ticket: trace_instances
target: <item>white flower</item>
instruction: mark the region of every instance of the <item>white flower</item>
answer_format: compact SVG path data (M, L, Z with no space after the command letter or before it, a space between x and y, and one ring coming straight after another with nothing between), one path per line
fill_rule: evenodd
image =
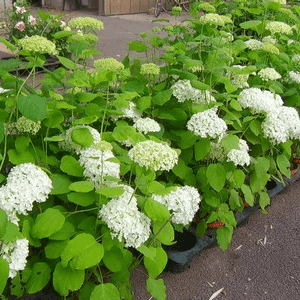
M99 212L99 218L106 223L108 227L112 230L111 234L112 238L116 237L120 241L125 240L125 247L132 247L137 248L141 246L145 241L147 241L150 235L150 226L151 220L146 216L138 210L136 196L135 198L133 189L127 186L122 186L125 190L123 195L115 199L110 200L107 204L103 205L103 206Z
M269 36L267 36L263 38L262 41L264 43L270 43L274 45L277 43L277 39L273 37Z
M160 170L167 170L167 171L171 170L178 161L178 155L176 151L167 145L155 142L151 140L141 142L137 143L128 153L129 158L141 166L145 166L147 169L150 168L154 169L155 171Z
M163 204L172 212L172 222L176 224L188 225L192 221L195 214L199 208L199 204L201 200L198 191L194 187L186 186L181 187L177 187L177 191L173 191L168 194L164 196L158 195L151 195L154 200Z
M70 152L75 151L78 155L84 148L84 147L76 143L72 140L72 132L74 129L87 128L90 132L94 140L93 145L97 144L101 140L100 133L95 129L89 126L85 125L78 125L68 129L64 134L65 141L59 142L59 147L60 147L65 150Z
M240 88L244 88L249 87L248 80L250 74L243 74L235 73L231 71L230 71L226 73L226 76L230 76L232 83ZM236 65L231 66L234 68L241 69L245 68L247 66Z
M187 124L187 128L195 134L195 135L200 136L204 138L208 137L215 138L223 134L227 130L227 126L225 122L220 118L218 116L215 110L216 109L210 109L193 115Z
M190 80L178 80L176 83L171 86L171 88L173 91L173 95L177 98L178 102L184 102L187 100L191 100L196 103L203 104L208 104L212 102L216 102L215 98L211 95L211 93L207 90L204 91L193 88L191 84L190 85Z
M25 269L27 261L26 259L29 253L29 243L27 239L19 239L13 242L4 242L0 243L0 256L9 263L9 276L10 278L14 278L16 276L17 272Z
M289 79L297 83L300 83L300 73L298 72L290 71L289 74Z
M9 213L15 213L27 215L28 211L32 210L34 202L45 202L52 188L52 182L46 173L36 166L31 163L26 163L15 166L11 169L9 174L7 178L7 185L0 187L0 207Z
M277 21L272 21L268 23L265 28L270 31L273 36L275 33L286 34L292 34L292 27L287 24L283 22Z
M66 22L62 21L61 22L60 28L61 26L61 28L65 28L67 26Z
M245 140L240 139L239 144L239 149L231 149L227 155L227 161L231 161L234 162L235 166L241 165L242 166L246 165L250 165L250 157L248 153L249 149L248 145L247 144Z
M282 78L280 74L273 68L264 68L258 72L258 74L261 78L262 80L267 81L272 80L276 80Z
M263 91L257 88L251 88L243 90L240 94L237 100L240 104L241 104L243 108L249 108L251 109L253 113L261 113L268 112L274 110L283 105L283 102L280 96L276 94L274 94L268 91Z
M273 144L283 143L290 139L300 139L300 121L298 113L296 109L292 107L288 107L282 106L273 111L269 112L265 120L262 124L263 134L264 132L265 137L269 138Z
M10 91L10 89L3 89L1 86L0 89L0 94L3 93L8 92L6 91Z
M117 163L109 160L116 157L113 154L111 150L102 151L91 147L86 149L81 150L80 155L79 161L81 165L84 169L84 174L95 186L98 190L102 185L107 183L109 181L103 177L107 176L111 176L116 178L120 178L120 165Z
M251 50L260 50L263 44L262 42L255 39L250 39L247 41L245 41L245 43L248 49L249 48Z
M274 2L279 3L285 5L286 5L286 0L264 0L264 2Z
M24 6L20 7L16 6L16 12L20 14L22 14L26 12L26 10Z
M293 56L292 59L293 62L298 63L300 62L300 54L297 54Z
M28 22L29 21L31 25L36 25L37 23L36 17L35 19L31 14L28 18Z
M149 132L159 132L161 129L160 125L154 120L148 117L146 118L141 118L136 120L133 126L140 132L146 134Z

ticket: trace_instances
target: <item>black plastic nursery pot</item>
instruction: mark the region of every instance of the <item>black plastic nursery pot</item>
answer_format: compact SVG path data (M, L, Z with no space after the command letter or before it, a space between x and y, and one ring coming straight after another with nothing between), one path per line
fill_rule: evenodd
M189 268L193 258L195 255L205 250L216 246L217 244L215 233L216 229L208 229L205 235L200 238L196 236L192 227L188 230L186 230L181 233L176 232L175 235L176 244L172 246L164 247L168 254L168 262L165 271L169 271L175 273L180 273L184 271ZM245 207L244 211L239 213L239 212L235 214L237 226L243 226L247 223L252 212L260 208L259 204L254 205L256 206L250 207ZM283 191L284 187L282 183L277 181L278 180L271 179L266 186L268 193L271 198Z

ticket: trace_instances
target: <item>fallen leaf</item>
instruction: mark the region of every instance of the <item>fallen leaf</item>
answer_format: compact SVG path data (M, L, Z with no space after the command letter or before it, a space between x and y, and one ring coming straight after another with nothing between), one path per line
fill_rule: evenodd
M212 300L216 298L224 289L224 287L222 288L213 294L209 299L210 300Z

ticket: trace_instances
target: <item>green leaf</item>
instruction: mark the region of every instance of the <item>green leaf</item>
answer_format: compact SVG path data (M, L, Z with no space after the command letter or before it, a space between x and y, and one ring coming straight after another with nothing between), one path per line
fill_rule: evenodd
M73 122L73 125L80 125L87 124L91 124L98 120L99 118L98 116L94 115L89 115L91 116L84 117L77 120Z
M85 271L83 270L74 270L69 267L64 268L60 262L57 264L53 273L53 284L54 288L59 294L63 296L67 296L69 293L69 291L75 291L79 289L80 289L83 284L85 276Z
M137 108L142 111L143 111L149 108L150 106L151 108L151 97L149 96L143 96L145 97L141 97L136 100Z
M143 42L142 41L134 40L136 41L127 42L128 47L128 51L134 51L140 53L145 52L147 51L149 47Z
M174 243L174 239L175 235L173 227L168 221L168 223L160 221L161 222L157 222L153 223L153 231L155 238L163 244L166 245L171 245Z
M7 281L9 273L9 266L8 262L1 257L0 258L0 294L1 296L6 286Z
M225 184L226 180L226 171L223 165L219 163L215 164L210 164L207 169L206 174L208 182L211 186L212 188L218 192L220 192L223 188Z
M76 128L72 130L71 135L72 141L81 146L86 148L92 145L94 141L93 137L89 129L87 128Z
M70 238L75 233L75 229L73 224L69 222L66 221L61 229L53 234L49 236L49 239L54 240L66 240Z
M16 150L20 153L24 152L29 145L31 140L30 137L26 136L20 136L16 138L15 143Z
M80 92L76 94L77 101L80 102L89 102L95 99L97 96L98 95L86 92Z
M83 175L83 169L79 162L72 156L68 155L67 155L63 157L62 156L60 168L63 172L69 174L67 175L78 177L82 177Z
M233 135L229 134L229 135L224 138L223 138L221 142L226 151L228 152L233 149L239 149L239 138L235 135Z
M26 283L25 287L28 293L29 294L33 294L38 292L42 290L48 283L51 277L51 269L47 263L43 262L38 262L33 265L30 276L27 282Z
M224 251L226 251L231 243L233 231L233 227L231 226L226 225L226 226L219 227L216 232L216 234L217 242L220 248Z
M243 193L245 198L245 202L251 206L255 205L254 204L254 196L251 191L250 187L247 185L243 184L241 187L241 189Z
M148 217L154 222L158 222L158 221L162 222L166 222L170 217L170 213L166 206L152 199L148 199L145 204L144 206L144 210Z
M2 239L2 238L5 234L6 233L6 229L8 221L7 216L5 212L5 211L0 208L0 239Z
M39 239L47 237L58 231L62 228L65 221L65 217L64 216L58 209L48 208L46 211L38 215L32 227L31 235L35 238L39 238Z
M61 262L63 267L66 267L70 261L70 266L74 269L83 270L87 268L91 267L99 263L102 258L104 254L104 250L102 245L96 242L95 238L91 234L81 233L71 240L68 243L61 255Z
M148 278L147 281L147 291L157 300L166 300L166 287L163 279L158 279Z
M269 159L268 159L264 157L258 157L254 163L255 171L258 175L259 176L263 174L267 173L270 167L270 163Z
M104 283L106 284L101 284L96 286L93 291L91 295L90 300L103 300L107 299L112 300L121 300L119 292L116 286L111 283Z
M64 137L62 136L53 136L51 137L45 137L44 139L45 143L47 141L51 141L56 142L63 141L64 139Z
M198 161L206 157L208 154L211 148L210 140L208 139L203 139L205 138L201 139L197 142L194 145L195 156L195 160Z
M51 178L53 187L50 194L53 195L69 193L70 192L69 187L72 182L71 181L68 176L61 174L52 174L50 178Z
M47 244L44 249L46 257L49 259L54 259L59 258L61 254L65 248L68 242L68 240L62 240L58 241L54 240L50 240Z
M159 92L154 96L152 98L152 103L155 104L162 106L163 105L170 100L171 96L172 96L173 92L172 90L165 90L160 92Z
M233 210L234 210L240 207L241 205L240 197L238 192L236 190L232 189L230 191L230 196L229 201L230 209Z
M244 182L245 180L246 175L245 174L242 170L238 169L236 169L235 171L234 169L233 175L233 179L236 185L236 186L240 188Z
M36 95L30 94L27 96L23 96L18 98L17 105L19 110L22 114L24 116L29 119L33 121L38 121L44 119L47 115L47 98Z
M260 191L264 189L267 183L270 178L270 175L266 173L262 174L257 174L257 172L256 172L250 175L250 186L253 193L259 192Z
M74 182L69 185L69 190L77 192L86 193L87 193L93 190L94 189L94 185L89 181L76 181L78 182Z
M60 56L56 56L61 64L67 68L68 69L69 69L73 70L77 68L77 64L71 60L67 58Z
M37 248L42 246L40 245L42 245L39 239L33 238L31 234L32 226L34 223L34 221L32 217L28 217L23 221L22 228L22 233L24 236L29 242L29 244Z
M127 267L124 264L124 257L122 252L120 248L116 247L112 247L111 249L105 251L105 253L103 257L103 262L108 269L113 272L118 272Z
M18 226L8 221L7 223L5 235L3 236L2 240L7 242L12 241L16 241L18 239L23 239L24 237L20 231L19 230Z
M156 252L156 248L152 247L148 247L144 244L142 244L137 250L140 252L145 256L152 260L155 260Z
M261 206L262 210L265 210L265 207L268 205L270 205L270 198L268 193L266 192L260 192L259 195L260 196L259 200L260 208Z
M254 20L250 21L247 21L239 24L240 27L244 29L254 29L261 24L262 24L262 21L258 20Z
M86 193L80 193L72 192L67 195L68 200L71 202L84 207L88 206L94 203L98 198L98 197L93 190L92 192Z
M216 208L219 207L220 203L220 197L216 192L212 190L207 190L209 191L204 192L203 196L205 203L211 206Z
M168 257L165 251L160 247L154 249L156 249L156 255L154 260L151 259L147 257L144 257L144 264L150 277L155 278L161 274L165 267L167 263L168 259ZM154 247L150 247L148 248L152 248Z
M105 188L101 188L96 191L99 194L103 195L107 197L116 197L120 196L124 193L124 189L121 187L103 187Z
M285 155L278 155L276 159L276 162L279 169L282 174L284 175L288 178L292 177L291 176L290 166L290 162Z
M189 168L185 165L185 162L181 159L179 159L177 164L174 166L172 170L174 174L180 178L181 179L185 179L187 173Z

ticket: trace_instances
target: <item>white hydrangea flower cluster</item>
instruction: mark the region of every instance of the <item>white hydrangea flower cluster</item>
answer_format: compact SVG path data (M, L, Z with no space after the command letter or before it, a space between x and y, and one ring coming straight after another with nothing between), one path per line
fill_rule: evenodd
M297 110L292 107L288 107L282 106L274 110L268 113L268 114L262 125L263 132L265 137L270 138L271 142L275 144L283 143L290 139L300 139L300 119Z
M20 271L21 271L25 269L27 261L26 259L29 253L29 243L27 239L17 239L16 241L12 242L4 242L0 243L0 255L3 259L7 261L9 265L9 278L14 278L19 270Z
M218 116L214 108L212 108L198 113L193 115L187 124L187 128L195 134L195 135L200 136L203 138L209 137L214 138L216 138L226 132L227 128L225 121L218 117Z
M234 36L229 32L224 31L220 31L220 33L224 42L228 42L230 43L234 41Z
M296 54L292 57L292 61L295 63L300 63L300 54Z
M218 26L225 26L225 24L232 23L232 22L231 18L227 16L221 15L214 13L208 13L200 17L199 22L203 24L214 24Z
M136 197L134 195L134 190L127 186L122 186L125 192L121 196L111 200L100 209L99 214L99 218L106 223L108 227L112 230L111 234L112 238L116 238L120 241L125 240L125 247L130 247L139 248L144 242L148 240L151 232L150 228L151 220L146 216L138 210Z
M274 45L272 43L266 42L268 43L263 43L261 49L261 50L271 53L278 55L280 54L280 52L278 48Z
M74 129L83 128L87 128L90 132L93 137L94 141L93 144L94 145L100 142L101 139L100 134L97 130L89 126L85 125L78 125L68 129L63 135L65 139L62 141L58 143L59 147L65 150L66 151L70 152L74 151L78 154L84 149L82 146L76 143L72 140L72 132Z
M274 45L277 43L277 39L271 36L267 36L263 38L262 41L264 43L270 43Z
M117 163L109 160L115 158L115 157L110 149L101 149L101 150L91 147L81 150L80 155L79 161L80 165L84 168L84 173L83 171L84 176L88 178L90 182L94 184L95 188L98 189L103 185L107 185L109 181L104 178L106 176L111 176L116 178L120 178L120 165ZM105 143L104 142L99 143Z
M249 48L251 50L260 50L262 46L263 43L261 41L254 39L250 39L246 41L245 42L245 43L248 49Z
M282 78L282 76L273 68L264 68L259 71L258 74L263 81L276 80Z
M143 64L141 67L141 71L140 69L141 74L146 75L158 75L160 72L160 67L157 65L153 63L149 63L147 64Z
M276 94L274 94L268 91L263 91L257 88L250 88L242 91L239 95L237 101L241 104L243 108L250 108L252 112L257 113L263 113L275 110L279 107L283 105L283 102L280 96Z
M298 72L290 71L289 74L289 78L290 80L300 84L300 73Z
M279 3L285 5L286 5L286 0L264 0L264 2L274 2Z
M132 119L134 122L142 117L142 111L139 110L134 102L130 101L128 102L129 106L128 108L124 108L122 109L123 115L115 116L110 117L115 121L121 118L125 118Z
M232 83L240 88L244 88L249 87L248 80L250 74L240 74L234 73L229 71L229 72L226 73L226 76L229 76L231 79ZM246 67L247 66L236 65L231 66L235 68L242 69Z
M39 121L35 122L23 116L17 120L16 125L17 130L21 133L30 133L35 135L40 129L41 127L41 121Z
M25 215L32 210L34 202L45 202L52 188L52 182L46 173L32 163L25 163L13 167L8 175L6 185L0 188L0 208L6 212L10 218L10 221L17 225L18 223L18 218L16 217L16 213Z
M154 120L148 117L144 118L141 118L136 120L133 126L140 132L144 134L146 134L150 132L159 132L161 129L160 125Z
M202 2L198 5L197 10L200 11L205 11L207 13L214 13L216 12L216 8L212 5L206 2Z
M295 40L291 39L290 38L287 42L287 46L289 46L293 43L295 43Z
M152 198L156 201L165 205L172 213L172 222L176 224L188 225L193 219L195 214L199 208L199 204L201 200L198 192L196 188L189 186L184 186L182 187L177 187L176 191L172 191L168 194L164 196L158 195L152 195Z
M288 34L292 34L292 27L287 24L283 22L277 21L271 21L266 25L265 29L270 31L273 36L276 33L285 34L290 35Z
M233 149L228 152L227 157L227 161L232 161L235 165L236 166L240 165L241 166L248 165L246 166L250 165L250 157L248 153L249 149L249 148L245 140L240 139L239 142L239 149Z
M104 27L103 22L95 18L89 17L78 17L70 20L68 25L71 27L81 29L104 29Z
M254 39L250 39L245 42L245 43L248 49L249 48L251 50L262 50L271 53L279 55L280 52L278 48L274 45L274 41L266 40L262 42L258 40Z
M220 161L224 161L226 157L227 154L226 151L221 142L223 137L224 137L225 137L225 133L222 138L221 136L216 142L212 141L211 142L211 148L209 153L206 158L207 160Z
M184 102L187 100L191 100L196 103L203 104L208 104L212 102L216 102L216 99L211 95L210 91L206 90L205 91L196 89L191 86L190 80L179 80L170 87L173 91L173 95L177 98L178 102Z
M10 89L5 89L1 87L0 88L0 94L4 93L8 91L10 91Z
M123 69L124 69L124 65L120 62L113 58L102 58L104 59L99 59L95 61L94 60L94 65L96 68L99 67L103 68L110 71L119 71Z
M148 140L147 141L143 141L136 144L133 148L129 150L128 155L130 159L142 167L145 166L147 169L150 168L156 171L160 170L163 171L165 170L168 171L172 169L178 161L178 155L176 151L167 145L155 142L156 141Z
M37 53L53 55L57 55L59 53L57 52L55 44L44 37L36 35L33 36L24 38L23 38L18 41L18 45L24 49L22 50L26 50L28 51Z

